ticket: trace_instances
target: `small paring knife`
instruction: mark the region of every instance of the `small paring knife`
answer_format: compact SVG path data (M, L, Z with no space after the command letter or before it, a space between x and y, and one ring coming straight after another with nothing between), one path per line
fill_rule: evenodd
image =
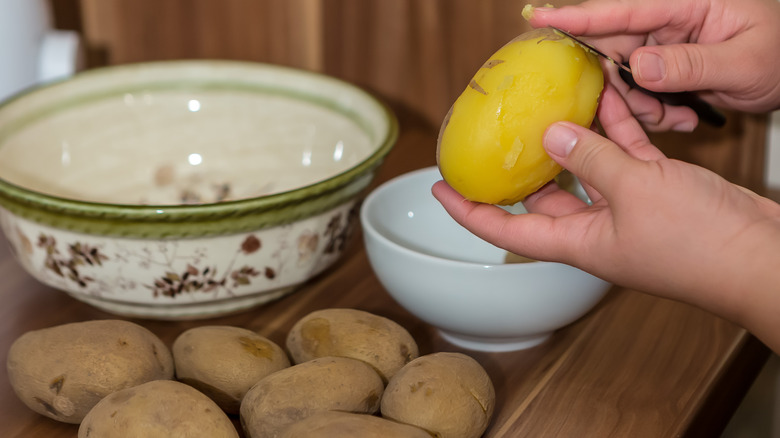
M623 81L627 83L629 87L640 91L666 104L676 106L686 106L692 109L696 113L700 120L710 125L717 127L722 127L726 122L726 117L711 105L697 96L696 94L689 92L657 92L646 89L638 85L635 81L628 63L620 63L590 44L583 41L566 31L555 27L550 27L554 30L570 38L587 49L618 66L619 74Z

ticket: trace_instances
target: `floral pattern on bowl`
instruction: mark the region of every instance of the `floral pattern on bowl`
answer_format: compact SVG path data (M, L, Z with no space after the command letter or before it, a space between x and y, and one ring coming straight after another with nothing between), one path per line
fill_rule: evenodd
M0 223L13 251L25 269L47 284L112 313L155 318L176 319L231 312L279 298L333 264L343 251L356 225L357 203L353 202L330 211L295 223L242 234L182 240L149 240L92 236L55 229L18 218L0 207Z
M165 61L94 69L26 92L0 104L0 224L20 264L40 281L109 312L140 317L166 319L205 318L248 308L282 297L337 262L354 227L357 208L398 135L398 123L388 106L354 85L316 73L265 64L230 61Z

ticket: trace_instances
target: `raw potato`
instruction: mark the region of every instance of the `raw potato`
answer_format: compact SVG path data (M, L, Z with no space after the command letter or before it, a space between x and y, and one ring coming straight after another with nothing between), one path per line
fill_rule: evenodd
M16 340L9 350L7 361L7 369L10 383L19 398L34 411L56 420L68 423L79 423L94 405L107 395L119 390L153 380L172 379L174 375L173 359L170 352L160 339L147 329L131 322L119 320L97 320L62 325L26 333Z
M296 323L288 334L286 345L295 363L300 363L320 357L333 356L349 357L365 361L375 367L382 378L386 381L411 360L419 356L418 346L408 331L392 320L367 312L354 309L335 309L316 310L304 317Z
M417 438L432 438L431 434L417 427L392 421L371 415L359 414L337 411L323 411L315 414L286 428L280 438Z
M437 158L442 175L448 184L469 200L493 204L510 205L522 200L551 180L563 169L544 152L542 140L546 128L555 121L570 121L586 127L591 124L595 114L604 79L598 57L569 38L551 29L539 29L521 35L508 43L486 61L453 105L442 126L438 141Z
M239 438L238 433L229 418L211 399L188 385L179 382L167 380L159 380L124 389L105 397L91 410L80 425L78 433L79 438L223 438Z
M172 348L177 378L206 394L228 413L237 415L243 397L248 390L261 379L274 372L289 367L290 363L286 353L275 343L253 331L238 327L224 326L201 326L183 332L175 341Z
M247 392L241 404L241 422L244 430L250 438L277 438L288 425L304 419L319 411L334 410L361 413L375 413L378 409L384 387L382 380L378 374L369 364L356 359L340 357L327 357L316 359L276 372L261 380Z
M388 384L381 402L381 412L383 417L422 428L441 438L479 438L488 426L493 413L495 402L495 393L493 385L485 370L471 357L458 353L435 353L418 358L411 362L398 372Z

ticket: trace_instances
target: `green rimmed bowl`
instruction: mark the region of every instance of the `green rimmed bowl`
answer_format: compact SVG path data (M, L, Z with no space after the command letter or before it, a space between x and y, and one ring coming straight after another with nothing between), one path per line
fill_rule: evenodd
M348 83L309 72L264 64L228 61L171 61L119 66L84 72L64 81L28 91L0 105L0 224L20 264L39 281L112 313L149 318L172 319L210 317L249 308L283 296L336 262L356 223L358 204L397 137L397 122L391 111L373 96Z

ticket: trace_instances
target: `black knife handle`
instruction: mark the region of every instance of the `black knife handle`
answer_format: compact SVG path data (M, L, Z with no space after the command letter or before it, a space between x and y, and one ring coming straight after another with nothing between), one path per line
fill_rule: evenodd
M676 106L686 106L694 110L701 121L716 127L722 127L726 122L726 117L714 107L691 92L657 92L646 89L638 85L629 71L619 68L618 70L621 78L632 88L640 91L666 104Z

